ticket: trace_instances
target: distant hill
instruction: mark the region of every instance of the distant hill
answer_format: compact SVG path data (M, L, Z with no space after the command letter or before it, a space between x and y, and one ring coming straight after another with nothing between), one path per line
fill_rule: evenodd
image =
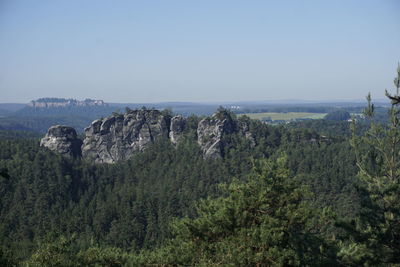
M0 118L0 130L5 130L26 131L38 133L42 134L46 133L49 127L55 125L66 125L74 127L81 134L86 126L87 127L96 117L69 116L5 116Z
M110 106L102 100L97 100L87 99L80 101L75 99L53 98L42 98L32 101L28 104L0 104L0 129L9 130L19 130L37 132L42 134L45 133L50 126L58 124L73 126L80 132L91 123L94 119L107 116L118 108L114 106Z
M183 115L184 116L196 115L200 116L205 115L210 115L216 111L221 104L209 103L205 103L183 102L161 102L159 103L109 103L110 106L118 107L124 109L122 108L128 107L131 109L138 109L144 106L148 108L153 108L161 110L166 109L171 109L174 113Z
M11 111L3 109L0 108L0 116L4 116L10 114L11 112Z
M50 126L58 124L72 126L80 133L94 120L98 118L110 116L114 112L124 112L126 107L133 109L138 109L142 107L160 109L158 110L169 109L174 113L183 115L185 117L192 115L203 116L207 116L213 113L221 106L237 114L252 113L261 113L272 112L276 113L295 112L297 113L302 112L323 114L332 112L339 109L344 109L350 113L360 113L366 104L345 102L341 103L289 103L285 104L279 103L271 103L259 101L255 102L229 102L217 103L171 102L149 103L107 103L102 100L96 100L90 99L80 100L69 98L56 98L46 97L34 100L27 104L0 104L0 129L9 130L20 130L37 132L42 134L45 133Z
M0 110L1 110L9 112L14 112L23 108L27 105L26 104L20 103L0 103Z
M105 116L109 114L118 109L118 108L111 106L68 106L39 108L35 107L27 106L9 115L20 117L23 116L35 117L40 116L56 117L61 116L70 116L91 117L95 118L98 117Z

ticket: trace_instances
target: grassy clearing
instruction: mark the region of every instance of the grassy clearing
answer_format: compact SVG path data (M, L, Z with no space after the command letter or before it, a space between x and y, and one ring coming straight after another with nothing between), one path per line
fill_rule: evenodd
M253 119L264 120L270 119L274 121L277 120L283 120L288 121L298 119L321 119L327 114L325 113L318 113L298 112L277 113L271 112L267 112L265 113L250 113L242 114L248 116Z

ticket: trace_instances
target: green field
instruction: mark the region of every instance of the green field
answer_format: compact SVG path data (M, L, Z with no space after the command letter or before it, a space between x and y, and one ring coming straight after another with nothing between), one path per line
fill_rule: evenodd
M267 120L268 118L274 121L277 120L283 120L288 121L298 119L321 119L327 114L325 113L318 113L298 112L277 113L271 112L268 112L264 113L250 113L242 114L248 116L253 119L263 120Z

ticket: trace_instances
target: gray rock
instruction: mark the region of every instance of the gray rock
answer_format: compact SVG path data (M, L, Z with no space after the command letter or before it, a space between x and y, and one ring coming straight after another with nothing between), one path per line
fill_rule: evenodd
M248 140L251 147L254 147L256 144L255 139L250 130L249 122L242 120L234 120L231 115L227 110L221 109L214 114L200 121L197 128L198 142L203 153L203 158L213 159L220 158L224 156L223 154L224 148L229 142L223 138L226 135L234 134L238 134L242 136Z
M176 116L175 116L171 119L169 136L170 140L173 144L177 144L181 138L182 137L186 122L185 118L183 116L179 115L178 115Z
M82 156L87 159L96 163L113 163L117 161L129 159L134 154L145 149L159 138L169 138L173 144L177 144L182 138L186 125L186 119L180 115L172 117L165 115L157 110L145 110L129 110L124 114L115 114L106 118L93 121L90 126L85 129L85 137L83 142L77 138L76 132L73 128L59 125L51 127L46 135L41 141L41 145L61 154L74 157ZM229 138L224 138L225 135L235 134L239 134L250 141L250 146L255 146L255 140L249 129L249 122L241 120L234 120L228 111L221 109L210 117L205 118L199 122L197 129L198 143L203 153L204 158L214 159L223 157L224 146L229 145Z
M235 130L235 126L234 122L230 116L223 111L219 111L211 116L204 119L199 122L197 131L198 139L198 143L202 149L204 158L216 159L216 158L222 158L223 148L224 145L222 139L223 135L233 133Z
M150 144L159 138L168 138L169 134L169 117L164 116L159 110L131 110L122 115L115 115L99 120L94 121L89 127L85 129L85 138L82 147L82 156L89 159L97 163L113 163L120 160L124 160L130 158L135 152L144 150Z
M79 157L81 154L81 149L80 149L82 142L81 140L77 138L77 134L74 128L67 126L57 125L49 128L47 133L44 138L41 139L40 146L45 147L49 149L65 156L72 157Z

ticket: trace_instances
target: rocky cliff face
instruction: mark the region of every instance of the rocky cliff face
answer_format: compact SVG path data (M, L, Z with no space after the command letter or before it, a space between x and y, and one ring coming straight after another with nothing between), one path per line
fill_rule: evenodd
M183 135L183 132L185 128L186 122L185 118L183 116L179 115L175 116L171 119L169 137L170 139L173 144L177 144Z
M75 129L71 127L65 126L57 125L49 128L47 133L44 138L41 139L40 145L49 149L56 152L69 157L80 157L81 153L81 146L82 142L77 136Z
M85 129L85 136L83 143L76 137L76 133L73 128L65 126L55 126L51 127L46 135L41 141L41 145L46 147L61 154L76 157L81 155L85 158L97 163L113 163L117 161L128 159L135 153L143 150L158 139L163 138L168 138L173 144L177 144L181 139L186 126L186 119L180 115L172 117L164 114L157 110L130 110L124 114L116 114L103 119L93 121L90 126ZM214 159L223 157L224 146L228 143L223 136L239 133L250 141L251 145L255 145L255 141L251 133L247 122L235 120L232 118L230 113L225 110L220 110L215 114L200 121L197 128L198 143L203 153L204 158Z
M224 114L220 113L216 113L209 117L205 118L199 122L197 131L198 139L198 143L202 150L205 158L218 158L222 157L222 153L223 145L222 138L224 134L229 134L235 131L235 126L233 120L229 117Z
M158 110L133 110L121 115L116 115L108 117L104 119L94 121L89 127L85 129L85 137L82 148L82 156L92 160L97 163L113 163L120 160L124 160L129 158L136 152L142 150L159 138L168 138L169 134L169 130L170 118L165 116Z
M228 134L238 133L242 135L249 140L252 146L255 146L255 141L249 129L248 123L241 121L234 120L229 113L224 110L219 111L211 116L204 119L199 122L197 130L198 139L198 143L203 153L204 158L214 159L223 157L223 149L226 144L223 139L224 135L230 135Z

